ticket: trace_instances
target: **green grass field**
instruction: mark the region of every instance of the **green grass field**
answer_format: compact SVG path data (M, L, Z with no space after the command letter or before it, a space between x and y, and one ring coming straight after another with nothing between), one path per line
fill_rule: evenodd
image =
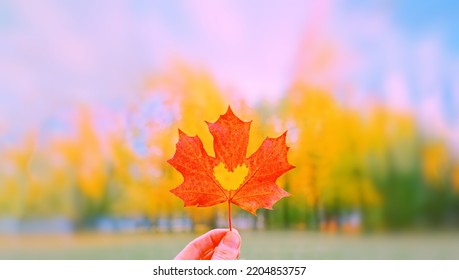
M302 231L258 231L246 232L242 231L242 238L241 259L459 259L459 232L421 233L412 233L385 235L381 234L373 235L353 235L314 233ZM198 235L194 234L136 233L110 234L83 233L69 236L0 236L0 259L150 259L171 259L190 241Z

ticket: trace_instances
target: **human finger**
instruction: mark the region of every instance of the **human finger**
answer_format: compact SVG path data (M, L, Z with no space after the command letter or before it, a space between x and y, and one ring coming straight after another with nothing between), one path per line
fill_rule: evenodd
M175 258L177 260L198 260L210 255L211 257L214 248L218 246L223 238L229 230L227 229L214 229L195 239L188 244Z
M240 253L241 238L239 234L236 230L228 231L221 241L219 245L215 248L211 260L234 260L238 258Z

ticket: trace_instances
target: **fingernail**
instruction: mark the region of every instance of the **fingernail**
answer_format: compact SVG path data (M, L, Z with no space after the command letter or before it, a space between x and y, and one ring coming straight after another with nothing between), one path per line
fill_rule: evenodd
M234 248L239 248L240 244L240 239L239 235L231 231L229 231L225 236L223 240L222 239L222 243L229 247Z

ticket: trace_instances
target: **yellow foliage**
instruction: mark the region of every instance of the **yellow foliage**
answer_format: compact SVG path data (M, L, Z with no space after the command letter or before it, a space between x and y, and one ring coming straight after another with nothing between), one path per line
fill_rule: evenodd
M217 180L224 189L229 190L237 190L244 180L248 173L248 169L245 164L236 167L233 172L227 170L223 163L221 163L214 168L214 175Z
M438 186L444 176L447 162L447 151L445 146L441 143L435 143L426 146L423 151L422 158L423 156L423 164L422 164L424 175L428 182L434 186Z
M9 213L19 216L26 216L27 212L35 214L57 214L75 218L81 211L73 196L76 190L85 199L97 204L108 203L110 215L145 216L152 218L189 216L196 224L226 219L226 205L209 208L183 208L183 203L168 191L184 179L167 164L175 151L179 127L188 135L199 135L208 154L214 157L213 140L206 123L215 121L230 106L245 121L252 121L247 156L253 154L266 137L277 137L287 129L287 143L291 148L288 154L289 160L296 167L276 182L294 195L288 201L295 210L317 209L335 206L351 209L380 205L384 199L378 191L373 175L386 177L391 168L401 171L412 170L416 167L417 148L412 145L417 133L414 115L394 113L386 107L376 105L364 114L355 108L346 107L341 98L329 91L313 87L304 82L293 83L285 98L275 103L261 102L254 108L230 93L222 91L207 72L178 63L166 71L148 79L145 90L134 104L130 104L127 118L141 113L143 106L152 100L160 112L133 127L129 121L111 133L101 133L96 127L95 108L79 107L73 134L55 138L39 147L36 133L26 134L17 146L2 151L0 174L0 214ZM425 179L435 186L446 176L449 161L447 145L441 143L431 143L422 148L422 166ZM221 164L214 169L215 176L225 189L236 189L247 175L247 166L240 166L231 174ZM145 154L139 153L130 138L146 137ZM459 167L452 169L451 184L459 194ZM328 53L314 63L322 67L327 64Z

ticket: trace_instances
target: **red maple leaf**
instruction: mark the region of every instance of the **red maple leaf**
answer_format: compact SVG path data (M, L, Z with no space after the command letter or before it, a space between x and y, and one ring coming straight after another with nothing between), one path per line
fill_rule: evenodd
M266 138L257 151L247 158L246 157L251 122L244 122L234 115L230 107L226 113L220 117L215 123L207 123L210 131L214 139L213 144L216 157L209 156L204 149L202 142L198 136L190 137L179 129L179 139L176 145L176 151L174 155L168 162L184 176L184 182L170 191L185 202L185 206L193 206L204 207L211 206L228 201L229 212L232 203L255 215L258 208L272 209L273 203L290 194L275 184L278 177L294 167L288 163L287 156L288 148L285 143L286 132L277 138ZM246 174L239 185L228 187L216 177L218 166L222 163L228 173L246 170ZM231 228L231 215L229 215L230 230Z

